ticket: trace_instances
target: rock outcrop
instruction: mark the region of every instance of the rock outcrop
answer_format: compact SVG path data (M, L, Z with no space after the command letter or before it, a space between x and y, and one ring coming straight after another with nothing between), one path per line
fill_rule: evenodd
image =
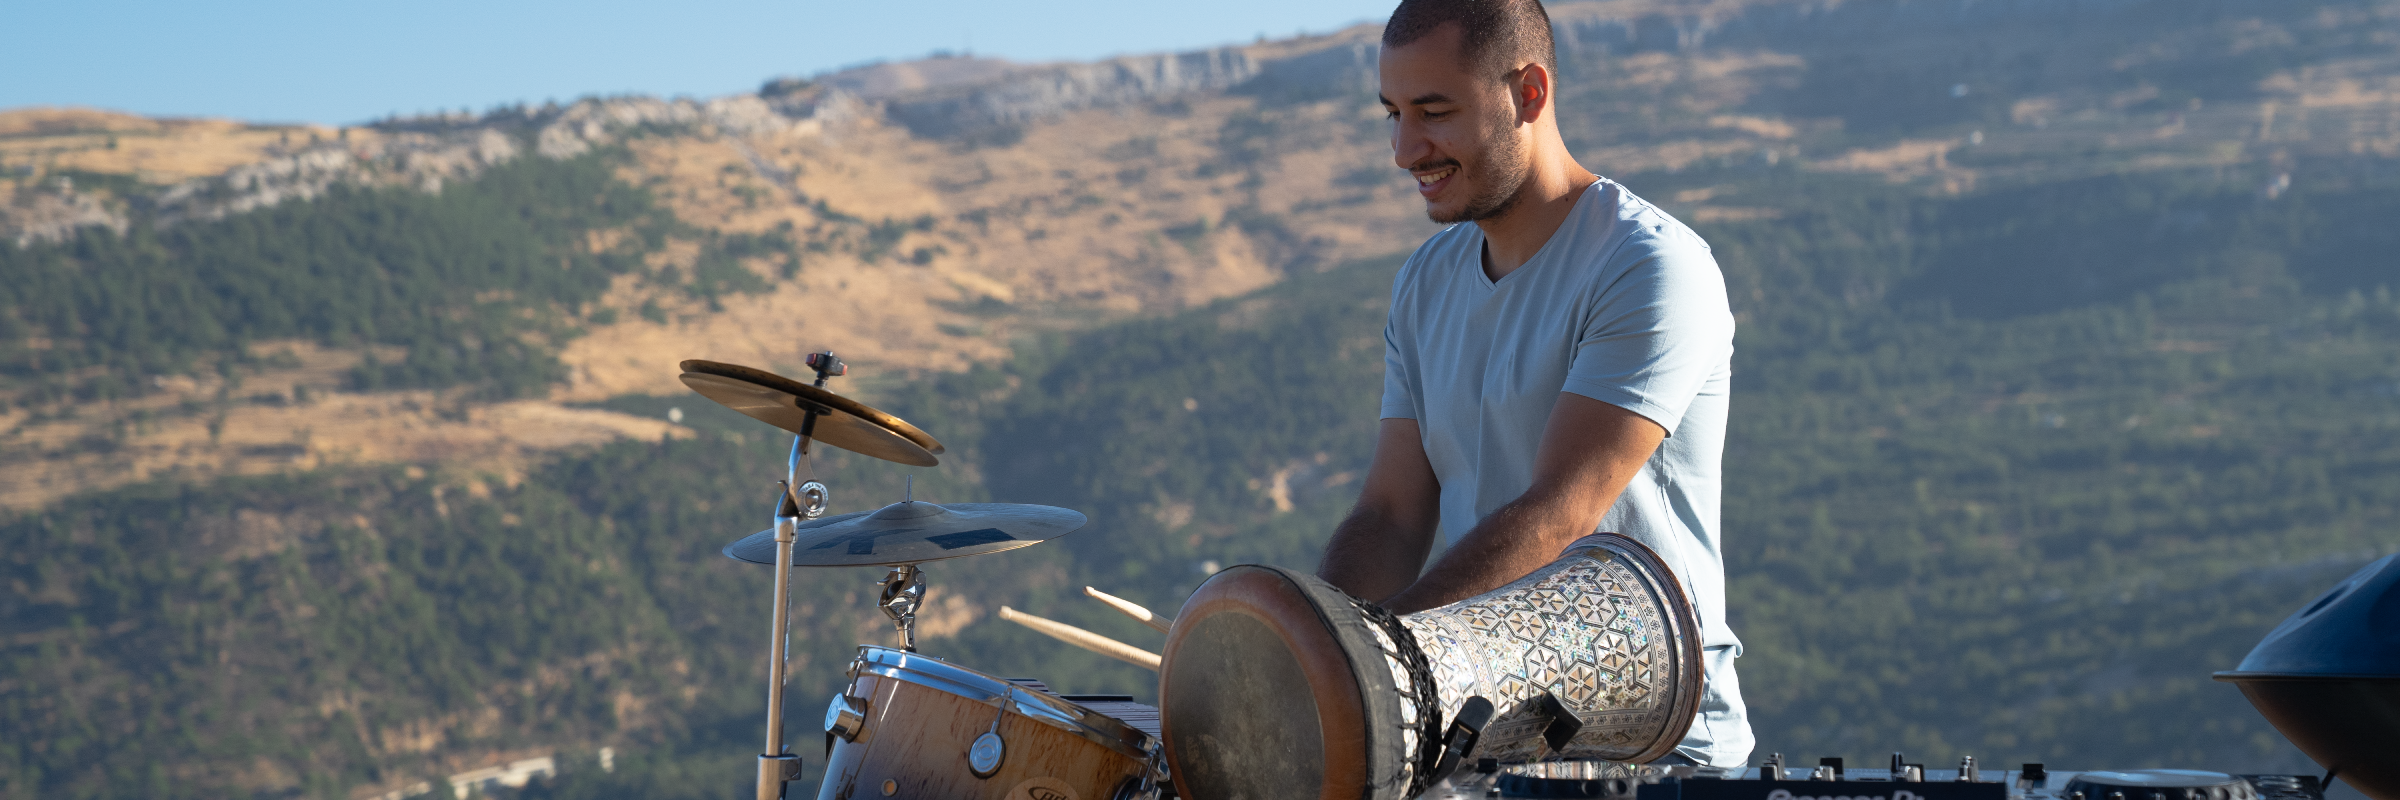
M874 63L845 69L797 83L817 85L867 99L881 99L908 93L985 83L1028 66L997 59L960 55L939 55L915 61Z
M648 128L706 128L737 135L756 135L782 130L798 122L757 95L737 95L701 101L681 98L668 100L646 97L627 97L583 100L540 122L535 138L537 153L554 158L574 157L629 130Z
M0 215L0 234L12 238L19 247L38 242L62 241L74 236L77 230L86 227L106 227L123 234L129 224L129 218L124 212L91 193L77 191L71 178L60 176L40 186L17 189L4 215Z
M238 166L219 175L185 180L145 194L107 198L75 188L65 176L17 190L15 200L0 209L0 233L24 244L66 240L82 227L103 226L122 232L137 218L162 226L193 220L210 220L295 199L313 199L338 183L409 186L437 192L446 181L470 177L490 167L530 153L549 158L571 158L641 129L693 130L746 136L781 131L801 122L753 94L703 100L632 97L587 99L563 107L497 112L482 116L444 115L396 119L362 130L362 135L301 145L297 151ZM838 94L818 101L814 106L834 117L848 118L867 112L858 103Z
M1257 75L1263 65L1244 48L1219 48L1187 53L1121 58L1102 62L1023 70L986 83L900 94L885 102L885 115L917 135L932 138L953 138L1020 124L1075 110L1157 100L1187 93L1229 89Z

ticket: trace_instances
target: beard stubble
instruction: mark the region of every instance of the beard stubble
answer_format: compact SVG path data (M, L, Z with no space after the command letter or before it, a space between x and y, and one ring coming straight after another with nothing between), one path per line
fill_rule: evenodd
M1490 219L1503 215L1515 204L1529 176L1524 146L1513 133L1511 120L1502 120L1485 139L1487 146L1475 156L1477 185L1465 204L1454 213L1444 213L1429 206L1427 213L1432 221L1442 224L1452 224ZM1463 164L1460 177L1469 177Z

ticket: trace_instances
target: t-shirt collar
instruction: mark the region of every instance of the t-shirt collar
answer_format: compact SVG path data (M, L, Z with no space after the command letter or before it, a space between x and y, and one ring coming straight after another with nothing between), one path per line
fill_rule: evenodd
M1583 218L1590 212L1591 204L1586 202L1592 195L1597 193L1608 180L1600 176L1578 194L1568 216L1529 260L1501 280L1510 280L1540 266L1549 260L1553 253L1569 247L1561 242L1572 240L1578 232ZM1471 222L1466 224L1472 227L1472 272L1483 288L1494 291L1501 287L1489 275L1483 263L1488 242L1481 228Z

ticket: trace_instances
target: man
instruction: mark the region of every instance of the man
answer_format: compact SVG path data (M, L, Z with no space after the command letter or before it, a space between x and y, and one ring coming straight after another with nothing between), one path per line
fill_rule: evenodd
M1387 326L1387 371L1378 448L1355 509L1336 531L1319 572L1328 582L1401 614L1437 607L1488 592L1555 560L1573 541L1597 531L1621 532L1655 549L1679 577L1701 617L1707 684L1699 717L1669 762L1740 767L1753 745L1733 666L1741 646L1725 622L1718 530L1720 457L1727 410L1733 330L1721 275L1706 244L1681 222L1577 163L1559 135L1554 99L1555 55L1548 19L1537 0L1403 0L1385 29L1380 66L1382 104L1391 115L1395 162L1415 175L1432 220L1454 224L1423 244L1397 274ZM1428 570L1425 565L1437 533L1450 545Z

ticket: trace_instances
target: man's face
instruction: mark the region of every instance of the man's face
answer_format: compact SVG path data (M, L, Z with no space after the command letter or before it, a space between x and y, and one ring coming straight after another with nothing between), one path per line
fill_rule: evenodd
M1485 74L1461 57L1461 31L1455 24L1445 25L1405 46L1384 49L1380 58L1381 100L1393 120L1392 141L1396 164L1413 173L1430 218L1443 224L1488 219L1504 213L1518 195L1531 170L1509 81Z

